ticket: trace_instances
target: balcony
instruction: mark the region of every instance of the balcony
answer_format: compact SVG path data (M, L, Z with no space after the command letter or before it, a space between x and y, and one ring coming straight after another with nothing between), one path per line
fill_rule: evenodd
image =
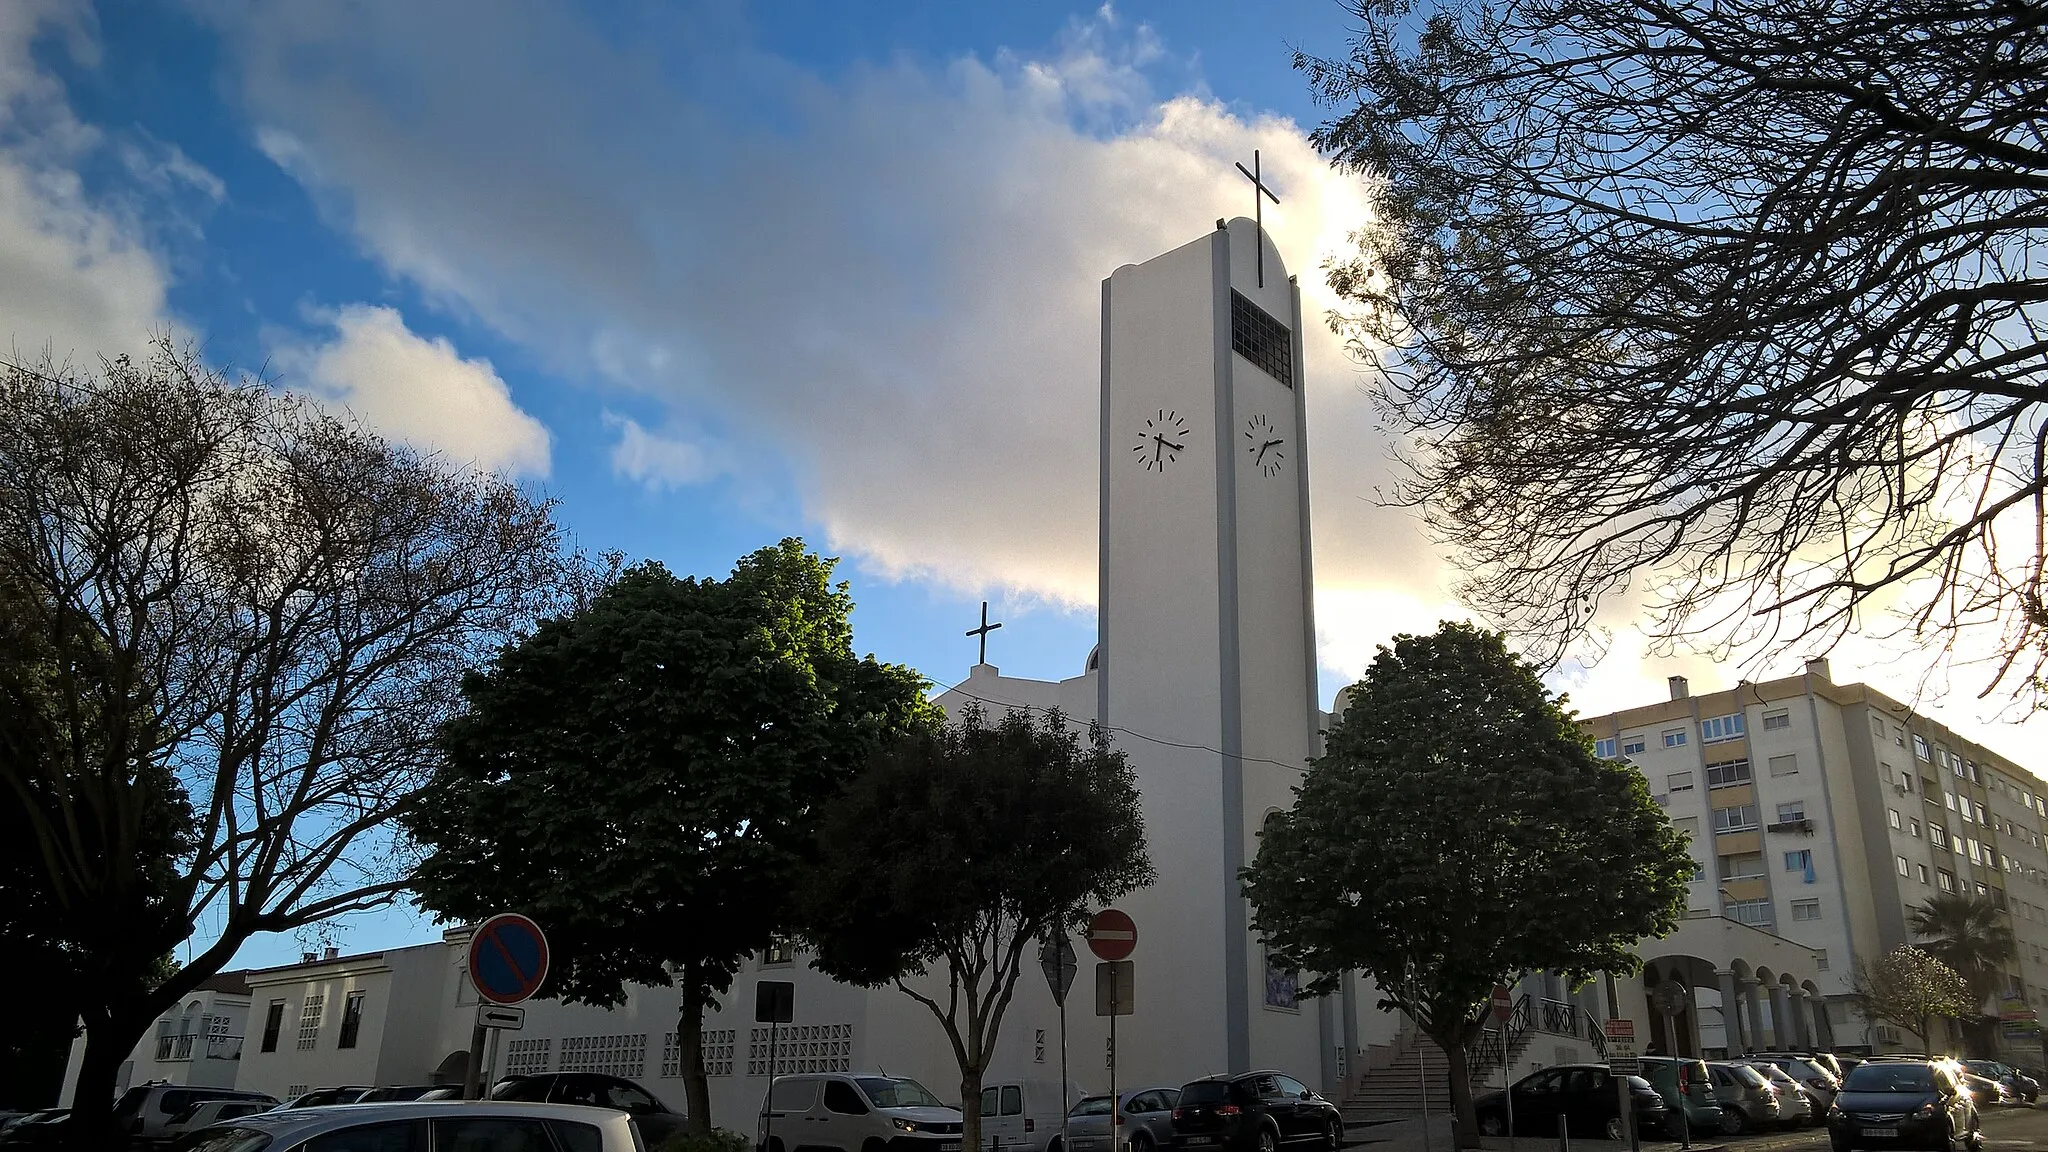
M1779 833L1796 832L1812 836L1815 830L1811 818L1799 818L1769 824L1766 829L1769 833Z

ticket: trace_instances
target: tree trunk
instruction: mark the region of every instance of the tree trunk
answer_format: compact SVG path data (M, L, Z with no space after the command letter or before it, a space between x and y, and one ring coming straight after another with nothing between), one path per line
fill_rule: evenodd
M981 1146L981 1096L984 1071L977 1059L972 1067L962 1067L960 1088L962 1093L961 1108L963 1115L962 1152L978 1152Z
M686 1095L687 1131L694 1135L709 1135L712 1130L710 1098L702 1051L703 1020L707 997L702 982L701 966L690 962L684 966L683 995L677 1037L682 1076ZM771 1068L770 1081L772 1085L773 1072Z
M1460 1148L1476 1148L1481 1146L1474 1100L1471 1089L1470 1074L1462 1039L1465 1028L1461 1025L1449 1041L1436 1031L1427 1033L1446 1055L1448 1067L1448 1083L1454 1119L1454 1142Z
M133 1022L127 1017L105 1016L88 1023L78 1079L70 1102L71 1114L66 1124L66 1146L78 1150L102 1150L125 1147L126 1136L112 1131L114 1095L119 1068L147 1029L147 1021Z

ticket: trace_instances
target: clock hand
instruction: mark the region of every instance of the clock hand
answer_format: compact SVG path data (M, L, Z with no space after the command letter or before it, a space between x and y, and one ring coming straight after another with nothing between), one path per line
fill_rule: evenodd
M1267 441L1262 447L1262 451L1266 448L1270 448L1280 446L1283 442L1282 440L1276 439L1275 440Z
M1170 442L1166 442L1161 439L1161 443L1166 447L1178 452L1184 450L1184 445Z

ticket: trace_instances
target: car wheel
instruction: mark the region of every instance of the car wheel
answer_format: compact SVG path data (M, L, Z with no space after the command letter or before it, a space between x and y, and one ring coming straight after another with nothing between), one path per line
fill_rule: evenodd
M1626 1126L1621 1116L1606 1119L1603 1132L1606 1139L1612 1141L1621 1141L1626 1139L1627 1133Z
M1478 1119L1478 1127L1482 1135L1491 1138L1498 1138L1505 1135L1505 1128L1503 1119L1499 1115L1489 1113L1481 1115Z
M1279 1143L1276 1131L1270 1127L1262 1127L1259 1132L1257 1146L1259 1152L1277 1152Z
M1326 1123L1324 1136L1327 1152L1341 1152L1343 1145L1343 1130L1341 1122L1333 1119Z
M1049 1140L1047 1152L1064 1152L1064 1147L1062 1139L1057 1135L1055 1135Z
M1152 1152L1154 1144L1153 1139L1150 1134L1142 1130L1130 1138L1128 1142L1132 1152Z
M1724 1135L1737 1136L1745 1134L1749 1129L1750 1125L1747 1117L1739 1108L1727 1107L1722 1112L1721 1130Z

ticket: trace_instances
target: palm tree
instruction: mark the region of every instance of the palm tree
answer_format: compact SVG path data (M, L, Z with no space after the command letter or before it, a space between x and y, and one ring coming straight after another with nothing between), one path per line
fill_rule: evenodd
M1973 1014L1980 1014L1987 1000L2005 991L2006 964L2017 956L2017 943L2007 914L1988 897L1961 893L1932 895L1925 903L1909 910L1909 927L1927 951L1963 976L1971 997ZM1981 1015L1973 1021L1960 1021L1981 1047L1989 1042Z

